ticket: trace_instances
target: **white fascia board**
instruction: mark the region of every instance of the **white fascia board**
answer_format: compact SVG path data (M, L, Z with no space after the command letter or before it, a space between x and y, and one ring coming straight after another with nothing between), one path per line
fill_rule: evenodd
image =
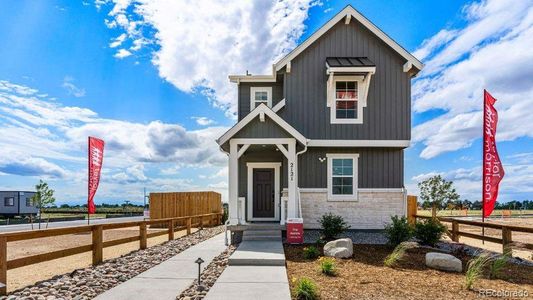
M327 66L326 74L335 73L366 73L375 74L376 70L376 67L331 67Z
M410 140L308 140L308 147L410 147Z
M287 65L286 64L297 56L324 34L336 24L348 15L350 15L365 26L368 29L382 40L408 61L420 70L422 71L423 65L420 61L391 38L369 20L352 7L349 5L341 11L306 40L287 55L275 64L275 72L280 70Z
M273 107L272 108L273 111L277 113L280 110L285 106L286 102L285 98L284 98Z
M244 118L231 128L218 139L217 142L219 145L223 145L225 143L245 126L249 123L256 117L263 112L266 115L301 143L306 146L307 142L307 139L293 127L289 124L273 111L264 104L262 103L248 114Z
M234 83L249 82L276 82L277 80L275 75L229 75L228 77L230 81L230 82Z

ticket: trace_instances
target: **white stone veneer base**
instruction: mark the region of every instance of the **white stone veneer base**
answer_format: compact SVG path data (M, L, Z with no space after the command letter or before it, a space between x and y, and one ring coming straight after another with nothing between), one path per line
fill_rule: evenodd
M308 192L302 191L300 195L302 206L302 212L304 223L304 228L311 229L319 229L320 225L318 221L322 215L329 212L343 217L344 219L352 229L383 229L385 225L391 222L391 216L396 215L401 216L405 216L406 212L406 201L403 192L390 191L384 192L376 192L358 191L358 201L343 202L327 200L327 192Z

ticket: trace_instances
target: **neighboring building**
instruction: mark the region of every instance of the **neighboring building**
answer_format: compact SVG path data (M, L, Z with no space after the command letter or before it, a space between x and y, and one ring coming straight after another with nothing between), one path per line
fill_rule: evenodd
M382 229L392 215L406 215L406 191L404 187L404 149L410 146L411 132L411 80L423 67L422 63L394 41L349 5L286 56L273 65L273 73L269 75L229 75L230 81L238 84L238 123L217 140L222 150L229 154L229 218L231 225L260 221L272 221L284 224L287 218L302 217L306 228L319 228L318 219L327 212L343 216L353 229Z
M35 194L35 192L19 191L0 191L0 215L5 216L31 215L36 215L38 212L38 207L34 206L31 199Z

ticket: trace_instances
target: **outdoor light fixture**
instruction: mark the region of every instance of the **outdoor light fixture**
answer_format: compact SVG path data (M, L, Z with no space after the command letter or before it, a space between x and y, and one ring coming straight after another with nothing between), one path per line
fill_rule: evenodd
M201 264L204 263L204 260L200 257L194 262L198 264L198 283L197 290L199 291L203 291L204 289L204 288L201 284Z

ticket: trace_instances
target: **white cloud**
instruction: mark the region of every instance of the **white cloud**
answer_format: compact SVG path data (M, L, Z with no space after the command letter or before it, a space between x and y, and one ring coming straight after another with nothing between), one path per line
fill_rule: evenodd
M78 98L81 97L85 96L86 92L85 89L77 87L74 83L74 78L70 77L71 76L66 76L63 81L62 86L63 88L67 90L68 94Z
M131 56L132 54L131 52L125 49L119 49L114 56L115 58L122 59L126 57Z
M115 48L119 46L123 43L127 36L127 34L126 33L122 33L122 34L115 38L109 45L110 48Z
M142 0L138 1L122 0L114 0L109 16L111 20L105 21L109 28L118 26L136 41L142 37L141 27L148 27L156 31L154 36L146 36L131 50L138 50L143 42L156 44L158 48L154 53L152 63L158 67L160 76L181 90L189 93L199 91L207 95L214 105L223 109L233 115L236 111L236 88L228 82L227 74L241 74L248 70L254 73L271 73L271 64L296 46L297 41L305 29L304 21L307 17L309 8L316 3L311 0L281 1L191 1Z
M205 126L212 125L216 123L215 121L206 117L192 117L190 118L196 120L196 123L201 126Z
M228 129L224 127L207 127L200 130L190 131L180 125L153 121L146 124L103 118L93 111L85 108L64 106L33 89L5 81L0 81L0 142L0 172L4 174L61 179L60 198L73 197L78 199L84 197L86 174L86 150L87 136L98 136L106 141L102 182L98 195L108 197L122 197L127 190L137 194L145 185L153 190L182 190L205 189L208 182L202 187L187 179L177 178L158 178L159 174L169 175L158 170L160 165L175 165L175 169L182 168L213 168L215 171L226 166L227 158L219 149L215 139ZM148 174L149 169L153 170Z
M533 113L533 50L533 6L529 1L517 2L510 6L504 1L494 1L490 0L472 4L464 8L467 24L465 28L443 30L422 44L416 53L423 57L427 57L426 66L413 86L413 111L418 114L437 109L445 111L442 115L416 126L413 130L413 141L424 143L425 147L419 156L427 159L432 158L442 153L468 147L481 136L483 89L489 90L498 100L496 104L499 114L498 141L509 141L521 137L533 137L533 124L530 120Z

